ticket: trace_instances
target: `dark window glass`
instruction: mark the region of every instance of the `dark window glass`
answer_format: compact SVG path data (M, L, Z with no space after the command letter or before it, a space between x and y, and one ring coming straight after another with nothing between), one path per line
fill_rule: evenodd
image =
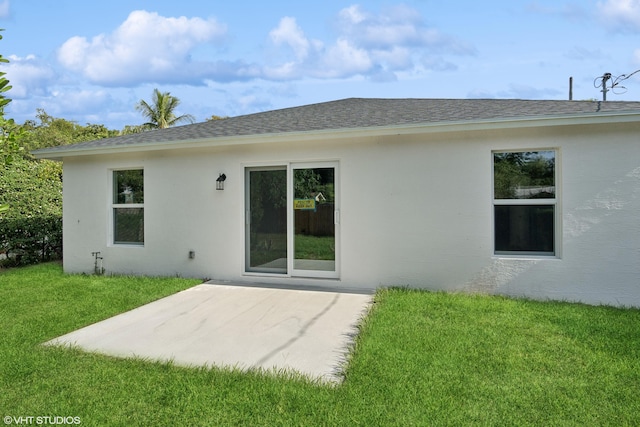
M249 234L249 250L247 254L247 271L253 271L277 273L287 273L287 214L286 210L287 192L287 169L270 169L268 170L249 170L249 187L250 191L249 200L250 219Z
M144 208L114 208L114 243L119 244L139 244L144 243Z
M555 253L554 240L555 205L495 205L495 249L496 253L505 252L516 252L534 254L544 254L551 255Z

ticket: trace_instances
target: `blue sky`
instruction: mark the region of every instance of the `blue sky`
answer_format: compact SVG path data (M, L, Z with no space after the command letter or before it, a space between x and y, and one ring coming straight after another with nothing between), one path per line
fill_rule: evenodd
M13 85L7 115L21 123L34 118L39 107L49 114L84 124L95 123L118 129L145 121L133 107L141 99L150 100L154 87L181 98L180 114L193 114L199 122L212 115L231 116L351 97L491 98L568 99L569 77L574 79L574 99L602 99L600 89L594 87L594 79L608 71L615 76L628 75L640 68L640 0L523 0L472 0L342 1L256 1L149 0L0 0L0 28L5 28L0 53L12 62L1 67ZM626 93L607 93L608 100L640 100L640 72L624 82Z

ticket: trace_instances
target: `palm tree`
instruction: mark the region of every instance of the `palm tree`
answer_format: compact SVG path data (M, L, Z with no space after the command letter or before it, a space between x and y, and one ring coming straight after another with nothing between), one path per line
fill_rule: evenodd
M191 115L187 114L176 117L174 112L180 103L179 99L173 96L168 92L161 92L156 88L154 91L151 104L141 99L136 106L136 110L142 113L149 121L142 126L149 128L165 128L173 126L183 122L187 122L191 123L195 122L195 118Z

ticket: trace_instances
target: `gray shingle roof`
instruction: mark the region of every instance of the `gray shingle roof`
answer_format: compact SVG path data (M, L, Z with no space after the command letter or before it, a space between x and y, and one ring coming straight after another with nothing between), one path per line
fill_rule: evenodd
M351 98L340 100L263 112L182 126L40 150L52 154L62 154L68 150L115 147L227 137L332 130L460 122L570 115L592 114L602 112L640 112L640 102L611 101L607 102L590 101L526 100L498 99L388 99Z

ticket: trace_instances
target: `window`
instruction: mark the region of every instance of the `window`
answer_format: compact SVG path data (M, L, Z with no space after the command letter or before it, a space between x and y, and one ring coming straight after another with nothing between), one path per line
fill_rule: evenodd
M144 182L142 169L134 170L121 170L113 171L113 189L112 202L113 224L113 244L144 245Z
M556 212L557 208L556 189L556 150L541 151L493 152L494 203L494 248L496 254L529 255L539 255L552 256L556 254Z

